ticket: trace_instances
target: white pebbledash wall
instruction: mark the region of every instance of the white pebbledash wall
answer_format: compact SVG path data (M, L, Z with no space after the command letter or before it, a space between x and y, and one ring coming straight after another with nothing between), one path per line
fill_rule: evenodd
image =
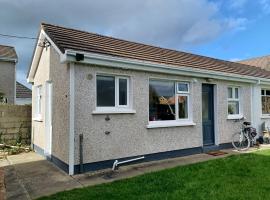
M84 163L88 163L125 157L155 153L174 150L197 147L201 147L203 143L202 132L201 101L201 90L203 79L198 79L196 81L191 77L176 76L135 71L116 69L86 65L76 64L75 67L75 158L75 164L79 164L79 133L84 135L83 155L84 159ZM190 81L193 121L197 125L191 126L162 128L148 129L149 82L149 78L163 78L182 81ZM129 76L131 80L132 94L131 96L133 109L136 110L136 114L109 114L110 120L106 121L106 114L92 114L96 107L96 73L117 74ZM244 116L249 120L251 119L251 85L224 81L214 81L210 83L215 85L217 106L215 111L217 116L216 127L216 144L227 143L231 143L231 137L234 132L239 130L240 124L227 119L227 86L232 85L241 87L241 109ZM111 133L108 135L104 134L107 130ZM92 76L92 79L88 79Z
M48 79L49 81L50 68L50 64L49 66L50 60L50 48L46 49L43 49L38 68L35 75L34 82L32 86L32 142L36 147L36 151L38 147L44 150L45 146L45 97L46 99L45 92L45 84ZM35 100L37 95L36 86L39 86L42 85L42 89L41 94L42 95L41 102L41 119L36 119L36 102Z
M52 82L52 97L53 95L52 104L52 155L63 162L68 163L68 154L69 146L68 147L69 126L69 69L67 64L61 64L59 55L53 47L48 47L43 49L38 68L35 75L34 80L32 91L33 91L32 98L32 117L33 115L32 124L32 142L35 146L35 150L39 151L43 151L46 147L45 126L45 106L46 94L45 90L47 81ZM35 119L36 105L35 98L36 100L36 92L35 87L41 85L42 85L42 97L41 101L42 109L42 118L38 120Z

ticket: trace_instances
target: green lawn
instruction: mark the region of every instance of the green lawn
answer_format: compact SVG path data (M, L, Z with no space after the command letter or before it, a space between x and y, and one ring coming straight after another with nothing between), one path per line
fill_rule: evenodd
M264 150L256 153L231 156L226 158L218 159L196 164L189 165L147 174L132 178L111 183L63 192L47 197L40 198L43 199L72 199L76 200L93 199L153 199L190 199L198 200L202 199L213 200L229 199L234 200L260 199L263 200L270 199L270 150Z

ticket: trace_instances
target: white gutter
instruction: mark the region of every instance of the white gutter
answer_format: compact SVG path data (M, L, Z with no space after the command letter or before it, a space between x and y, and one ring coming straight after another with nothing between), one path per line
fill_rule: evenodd
M1 61L9 62L13 62L17 63L18 61L18 59L5 57L1 57L0 60Z
M257 84L261 84L270 85L270 79L249 76L236 74L213 71L182 66L176 66L165 64L159 64L151 62L137 60L110 56L92 53L87 53L79 51L70 50L66 50L64 55L62 57L61 62L76 62L75 56L77 53L84 54L84 60L79 62L81 63L99 65L115 68L129 69L142 71L157 72L178 75L183 75L201 78L210 78L224 80Z

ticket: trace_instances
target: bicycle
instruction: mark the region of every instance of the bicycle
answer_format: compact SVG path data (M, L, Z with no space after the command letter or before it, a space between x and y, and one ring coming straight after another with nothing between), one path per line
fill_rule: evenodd
M257 134L256 129L252 127L250 122L244 121L245 122L241 123L241 131L233 134L232 139L232 144L235 149L239 151L243 151L247 150L252 146L256 144L256 140L255 138ZM244 118L243 118L239 120L246 119Z

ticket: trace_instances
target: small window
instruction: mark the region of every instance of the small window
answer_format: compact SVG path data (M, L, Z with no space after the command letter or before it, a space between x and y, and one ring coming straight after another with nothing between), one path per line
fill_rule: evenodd
M228 115L239 115L240 113L240 105L239 92L239 88L237 87L228 87Z
M177 92L180 93L188 93L189 91L189 84L187 83L182 83L178 82L177 85Z
M234 88L234 95L235 99L238 99L239 97L238 92L238 88Z
M108 107L112 108L121 107L127 107L129 104L129 78L125 77L100 75L97 75L97 107Z
M42 115L42 86L40 85L41 86L37 86L36 89L36 97L35 102L36 100L36 106L35 106L36 108L35 117L40 119Z
M119 78L119 106L127 106L128 96L128 79L126 78Z

